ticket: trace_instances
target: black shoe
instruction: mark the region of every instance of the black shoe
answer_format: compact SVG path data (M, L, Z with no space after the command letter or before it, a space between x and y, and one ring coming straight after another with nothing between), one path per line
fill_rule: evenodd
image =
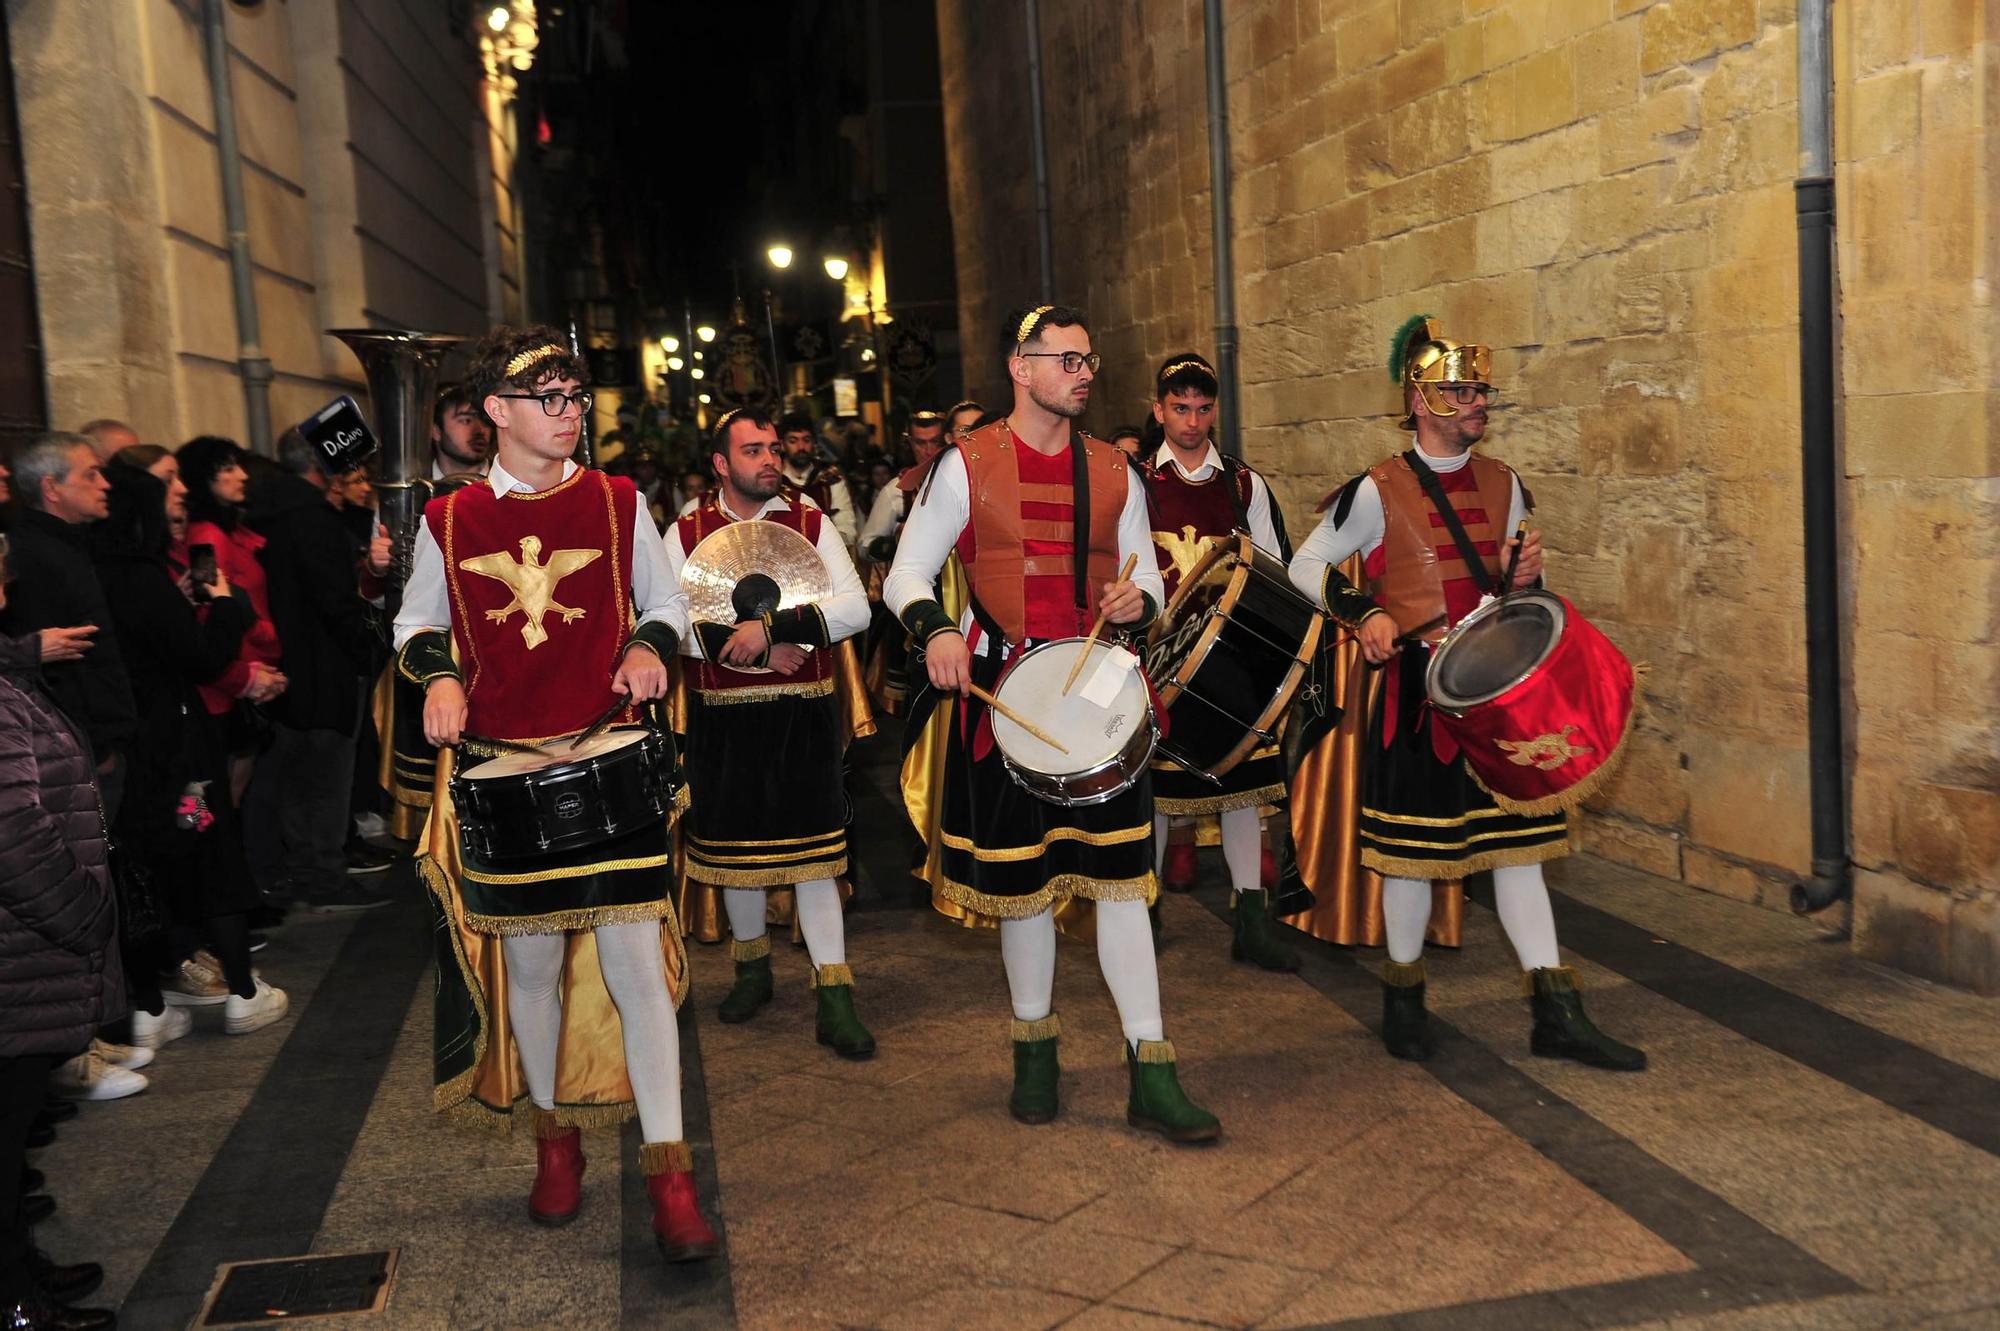
M93 1292L103 1283L103 1269L100 1264L88 1262L69 1265L58 1265L46 1254L37 1249L30 1252L29 1265L35 1284L46 1301L53 1304L67 1305Z
M38 1300L0 1306L0 1331L106 1331L117 1326L116 1312L105 1309L63 1307Z
M1392 960L1385 964L1383 983L1383 1014L1382 1033L1386 1049L1392 1056L1409 1061L1425 1061L1434 1051L1425 1004L1426 981L1423 962L1399 963Z
M394 862L395 858L356 838L349 841L346 847L346 873L349 877L370 875L386 872Z
M33 1226L44 1222L56 1212L57 1204L52 1195L44 1193L24 1195L20 1203L20 1212L23 1223Z
M1574 971L1569 967L1539 968L1529 972L1533 1025L1531 1033L1531 1051L1535 1056L1567 1058L1593 1067L1616 1071L1643 1071L1648 1064L1645 1052L1604 1035L1584 1013Z
M42 1171L33 1168L23 1167L19 1189L20 1194L25 1195L42 1191L45 1185L45 1178Z
M39 1125L55 1125L74 1119L79 1112L77 1103L71 1100L50 1098L38 1114L35 1121Z

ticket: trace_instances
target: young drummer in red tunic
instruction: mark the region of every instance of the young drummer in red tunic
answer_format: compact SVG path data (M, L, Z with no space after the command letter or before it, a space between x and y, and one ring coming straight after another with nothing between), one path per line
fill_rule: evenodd
M1641 1070L1646 1055L1605 1035L1584 1014L1573 971L1561 964L1551 907L1540 864L1568 853L1566 813L1524 814L1503 810L1472 777L1454 741L1429 717L1424 678L1431 647L1502 582L1514 533L1533 504L1508 466L1471 450L1484 436L1492 390L1489 350L1442 337L1429 315L1407 321L1394 338L1389 370L1405 400L1402 427L1415 432L1415 447L1356 476L1331 497L1329 511L1290 564L1292 581L1358 638L1365 660L1387 670L1368 729L1358 836L1362 864L1384 874L1383 906L1390 961L1385 968L1383 1038L1390 1054L1419 1061L1433 1053L1426 1012L1422 948L1432 903L1431 881L1491 870L1499 920L1516 953L1532 997L1531 1052L1615 1070ZM1512 587L1534 585L1544 568L1539 532L1524 538ZM1374 596L1349 585L1337 566L1359 551ZM1479 565L1469 563L1460 535Z
M587 368L552 327L501 328L476 347L469 384L497 431L498 449L486 478L427 505L396 630L400 672L425 690L424 731L432 744L454 747L468 736L536 744L578 734L623 697L622 722L668 690L666 663L686 629L686 600L632 483L571 461L588 401ZM666 820L613 841L533 860L489 864L465 847L454 872L433 853L421 864L448 926L501 942L505 993L481 992L488 970L470 965L471 947L461 938L440 961L437 1102L460 1116L510 1122L513 1092L480 1104L480 1086L517 1086L510 1072L482 1077L485 1062L517 1047L539 1158L529 1211L539 1224L564 1225L579 1211L585 1162L577 1124L625 1116L633 1107L576 1094L621 1064L645 1136L641 1150L658 1246L670 1262L714 1256L718 1242L699 1211L683 1127L675 1005L666 950L680 947L672 903ZM608 990L616 1022L587 1019L588 995ZM567 935L591 929L595 948L574 952ZM447 798L432 818L451 816Z
M883 594L924 651L929 685L940 692L993 687L1009 657L1044 641L1085 635L1101 610L1112 629L1140 630L1158 615L1162 594L1141 479L1120 454L1076 429L1098 363L1081 313L1064 306L1021 310L1008 324L1007 365L1014 392L1012 413L940 454L909 518ZM1190 1101L1178 1083L1173 1046L1165 1037L1148 907L1158 892L1152 865L1152 799L1149 776L1103 803L1069 808L1039 799L1014 782L1004 768L983 707L965 698L947 743L939 894L998 922L1014 1017L1015 1082L1009 1110L1023 1123L1044 1123L1058 1112L1058 1020L1052 1008L1056 932L1053 911L1075 897L1094 902L1100 967L1119 1011L1129 1075L1128 1122L1178 1141L1210 1141L1221 1132L1216 1118ZM955 550L970 584L971 609L955 621L937 601L933 580ZM1129 582L1116 577L1128 556L1137 562Z
M688 763L692 805L682 825L689 879L720 887L730 924L736 980L717 1011L724 1022L746 1022L774 996L766 913L768 888L791 885L812 966L817 1007L816 1038L844 1058L872 1057L876 1042L856 1016L836 876L847 871L846 800L842 778L844 733L835 694L833 646L866 628L870 606L838 529L816 504L784 486L779 438L768 416L746 408L725 413L713 428L710 461L718 485L698 508L680 518L667 543L668 560L677 577L700 541L736 522L772 522L798 533L817 550L832 589L831 596L733 624L696 623L687 639Z
M1154 418L1164 432L1163 443L1144 466L1152 498L1153 525L1167 597L1172 598L1181 578L1215 544L1246 531L1259 549L1282 561L1291 553L1268 487L1256 471L1238 459L1224 457L1210 439L1220 386L1211 364L1190 351L1166 358L1155 375ZM1222 851L1232 880L1233 956L1272 971L1296 970L1298 957L1276 934L1261 873L1263 828L1259 807L1284 800L1285 779L1280 749L1275 743L1256 751L1222 777L1222 785L1188 771L1163 755L1154 757L1155 841L1162 871L1167 872L1169 816L1218 814Z

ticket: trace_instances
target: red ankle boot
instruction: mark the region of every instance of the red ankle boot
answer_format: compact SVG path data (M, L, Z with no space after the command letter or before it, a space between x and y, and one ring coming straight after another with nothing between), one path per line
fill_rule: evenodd
M551 1114L534 1106L530 1111L531 1126L535 1134L537 1151L537 1171L529 1202L530 1219L544 1226L562 1226L573 1220L580 1209L582 1180L586 1165L579 1128L560 1126Z
M1168 890L1179 892L1190 890L1194 886L1195 874L1195 845L1191 842L1169 842L1165 860L1163 886Z
M700 1212L693 1178L691 1153L685 1142L642 1144L641 1164L654 1208L652 1226L660 1253L670 1263L711 1259L719 1253L719 1240Z

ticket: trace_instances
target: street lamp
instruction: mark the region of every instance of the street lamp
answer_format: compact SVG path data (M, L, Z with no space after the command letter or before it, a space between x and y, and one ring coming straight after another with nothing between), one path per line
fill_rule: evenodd
M685 361L678 354L667 358L666 364L671 371L679 371L684 368Z
M782 244L775 244L767 249L767 258L773 267L781 270L789 268L793 260L793 252L790 247Z
M669 335L661 338L662 351L670 355L680 350L680 340L676 337Z
M491 31L497 33L504 32L508 26L511 19L511 14L506 6L497 6L492 9L487 17L487 25Z
M698 400L701 405L708 405L711 401L711 395L707 393L698 394Z
M828 277L835 281L844 281L848 274L850 266L847 258L836 256L828 256L823 259L823 267Z
M701 367L697 366L692 368L689 372L691 378L698 381L705 378L705 372Z
M695 329L696 336L702 343L713 343L718 331L712 326L704 324Z

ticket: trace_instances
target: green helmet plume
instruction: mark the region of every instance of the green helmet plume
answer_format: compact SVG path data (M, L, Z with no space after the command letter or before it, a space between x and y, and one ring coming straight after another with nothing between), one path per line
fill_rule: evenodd
M1414 346L1431 339L1431 325L1437 316L1427 313L1418 313L1405 320L1396 330L1392 337L1388 364L1391 381L1401 385L1409 355Z

